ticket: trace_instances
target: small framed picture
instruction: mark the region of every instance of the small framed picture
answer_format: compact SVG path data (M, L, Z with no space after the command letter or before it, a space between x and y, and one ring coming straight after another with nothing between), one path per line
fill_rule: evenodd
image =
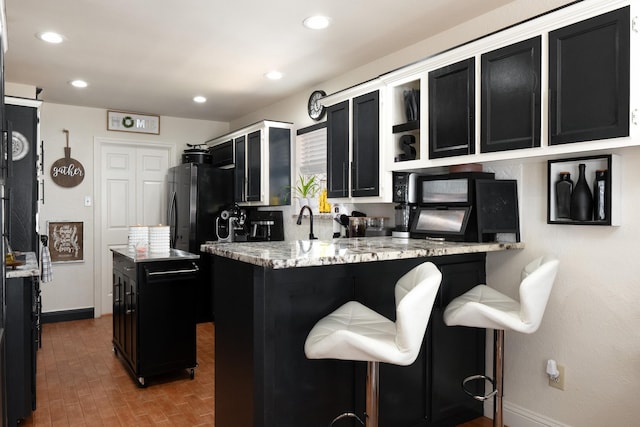
M49 248L52 262L83 262L83 222L61 221L48 221Z

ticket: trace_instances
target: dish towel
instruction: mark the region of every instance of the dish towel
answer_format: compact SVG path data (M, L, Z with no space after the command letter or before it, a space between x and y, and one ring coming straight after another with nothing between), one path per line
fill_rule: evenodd
M41 282L48 282L52 280L52 266L50 252L48 246L42 246L41 253Z

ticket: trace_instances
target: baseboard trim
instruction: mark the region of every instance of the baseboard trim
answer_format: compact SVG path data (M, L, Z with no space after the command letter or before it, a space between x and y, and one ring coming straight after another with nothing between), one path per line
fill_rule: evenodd
M79 309L50 312L41 313L41 323L52 323L68 321L74 320L78 320L91 319L95 317L94 308L89 308Z
M540 414L531 411L523 407L504 401L503 402L503 412L504 424L513 427L571 427L571 426L552 419ZM484 405L485 416L489 418L493 418L493 399L489 399Z

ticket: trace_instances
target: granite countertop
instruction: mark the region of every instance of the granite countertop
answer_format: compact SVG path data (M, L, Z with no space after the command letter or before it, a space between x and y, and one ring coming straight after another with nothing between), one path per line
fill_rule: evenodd
M29 277L40 276L40 270L37 258L35 252L28 252L21 254L24 256L25 264L17 267L13 268L9 266L6 267L6 278L20 278ZM18 259L23 259L19 254Z
M172 249L168 252L155 253L147 251L145 252L130 252L127 248L117 249L112 248L111 251L124 256L136 263L141 262L171 261L180 260L187 260L200 259L199 255L176 249Z
M390 237L368 237L364 238L342 238L330 240L305 240L272 242L228 243L207 242L201 246L200 251L268 268L279 269L392 260L432 256L438 256L499 251L525 248L523 243L496 242L482 243L435 241L420 239L405 239Z

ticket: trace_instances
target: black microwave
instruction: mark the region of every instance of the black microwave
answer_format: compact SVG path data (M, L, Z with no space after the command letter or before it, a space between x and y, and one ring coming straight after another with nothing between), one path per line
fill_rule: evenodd
M432 206L445 207L456 206L460 207L465 206L472 206L475 202L475 181L481 179L494 179L494 173L484 172L462 172L442 175L421 175L417 177L417 184L414 190L416 193L414 199L418 205L425 206Z

